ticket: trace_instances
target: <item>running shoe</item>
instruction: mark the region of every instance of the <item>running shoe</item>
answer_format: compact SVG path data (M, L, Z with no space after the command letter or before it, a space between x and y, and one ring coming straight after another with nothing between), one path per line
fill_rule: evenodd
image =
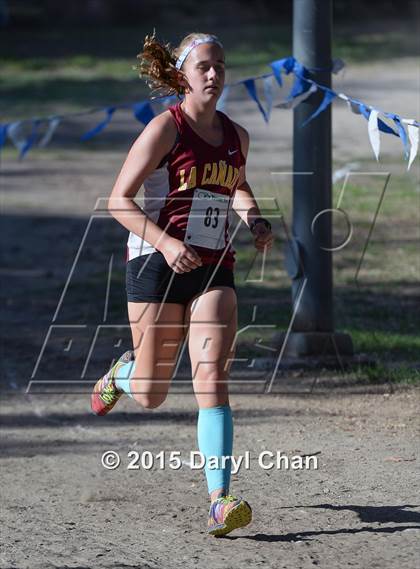
M235 529L243 527L249 524L252 518L252 511L250 505L246 501L241 498L237 498L231 495L222 496L213 501L209 510L208 529L208 533L217 537L223 536Z
M117 371L121 366L135 359L133 350L129 350L124 353L103 377L98 380L94 387L91 397L91 407L94 414L101 416L106 415L115 405L124 392L116 387L114 378Z

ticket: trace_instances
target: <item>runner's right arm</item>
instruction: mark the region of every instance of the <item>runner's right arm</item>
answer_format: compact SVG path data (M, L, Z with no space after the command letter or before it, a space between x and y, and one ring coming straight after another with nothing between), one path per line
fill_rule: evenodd
M139 235L153 246L164 254L169 265L177 272L183 272L195 268L201 264L201 260L197 253L192 248L180 241L171 237L147 216L134 200L145 179L156 169L160 162L172 149L176 139L177 131L176 126L168 111L156 117L146 126L131 148L118 176L108 201L108 212L128 230Z

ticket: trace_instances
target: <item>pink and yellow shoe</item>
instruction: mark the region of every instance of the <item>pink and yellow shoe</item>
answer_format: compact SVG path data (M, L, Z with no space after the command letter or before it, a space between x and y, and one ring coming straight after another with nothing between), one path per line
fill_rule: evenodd
M124 392L116 387L114 378L117 371L121 366L134 360L134 352L130 350L124 353L105 375L96 382L91 397L91 408L94 414L101 416L106 415L116 404L123 393Z
M252 510L249 504L241 498L236 498L230 495L222 496L213 501L210 507L208 523L208 533L217 537L223 536L235 529L243 527L249 524L252 519Z

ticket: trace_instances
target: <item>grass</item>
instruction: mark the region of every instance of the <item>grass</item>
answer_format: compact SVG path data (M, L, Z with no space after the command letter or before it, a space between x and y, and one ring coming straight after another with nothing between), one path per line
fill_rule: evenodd
M360 381L374 382L385 381L400 383L418 383L420 376L417 368L420 361L420 338L419 334L420 302L418 283L420 275L418 206L420 198L415 185L416 176L414 172L404 175L392 175L357 280L355 278L356 270L378 202L381 189L377 179L367 176L347 185L343 207L351 214L354 231L352 240L344 249L334 253L334 293L335 329L351 334L356 353L366 353L379 363L375 366L360 366L350 372ZM275 222L275 231L280 240L279 246L269 254L264 283L245 283L245 275L255 259L247 233L240 233L237 245L237 266L240 307L240 328L250 322L253 306L258 305L256 322L275 326L275 328L252 328L241 335L242 347L238 350L242 357L267 357L260 344L270 346L275 331L287 329L292 315L291 305L290 282L283 268L282 246L287 242L279 222ZM260 195L269 195L270 189L262 187ZM341 229L334 226L334 234ZM341 189L336 186L335 194ZM257 266L254 271L258 275Z
M379 384L387 383L411 385L416 385L420 384L420 369L402 365L397 368L392 368L388 367L384 364L379 364L376 366L360 366L354 370L355 377L359 382L373 384Z
M89 107L140 100L148 97L148 90L132 68L137 63L136 56L141 47L142 37L151 30L141 24L131 28L59 28L3 30L0 39L2 77L0 91L3 102L3 120L46 115L53 113L78 111ZM222 24L215 26L215 31L224 42L227 56L228 73L227 80L232 81L251 75L270 71L267 62L292 54L291 27L289 23L277 24L260 22L258 26L242 25L234 30ZM344 59L349 63L355 62L360 63L410 56L414 57L418 52L414 22L394 22L392 31L377 21L375 31L338 26L334 32L333 55ZM168 26L157 27L161 37L175 44L180 40Z

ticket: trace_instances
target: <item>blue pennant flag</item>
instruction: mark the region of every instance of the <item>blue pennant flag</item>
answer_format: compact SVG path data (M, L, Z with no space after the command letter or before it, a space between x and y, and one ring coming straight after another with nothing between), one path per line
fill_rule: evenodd
M33 145L35 143L38 133L38 128L40 121L39 119L33 119L32 122L32 127L30 135L27 138L23 144L20 150L19 159L23 159L23 158Z
M380 131L397 136L398 136L398 133L397 133L383 121L380 119L378 119L378 126Z
M248 92L251 97L256 103L266 122L268 122L268 118L265 110L262 106L260 101L259 100L257 93L254 79L248 79L244 81L244 84Z
M286 100L289 101L299 96L305 92L311 87L311 83L305 79L304 74L305 76L305 69L300 63L296 62L295 63L293 70L295 77L291 90Z
M418 130L420 123L413 119L409 120L392 113L387 113L371 107L356 99L349 97L343 93L337 93L330 88L311 80L311 73L321 68L307 69L292 56L269 62L272 72L263 75L242 80L226 86L217 104L217 109L222 109L230 88L239 85L244 84L248 94L257 105L265 121L269 122L274 99L273 86L277 84L282 88L284 75L294 74L293 84L286 99L275 107L294 108L318 89L324 92L322 101L317 109L301 126L306 125L326 109L336 96L347 101L353 112L362 114L368 122L368 131L376 156L379 155L379 131L399 137L403 144L406 158L411 147L409 162L409 167L416 156L418 145ZM41 119L33 118L0 125L0 151L8 138L11 140L19 152L19 157L23 158L33 145L45 146L49 143L57 127L69 114ZM112 119L115 111L119 109L131 109L136 119L146 125L155 117L154 108L149 100L110 106L99 110L105 113L106 117L93 128L81 136L81 141L89 140L104 130ZM155 100L165 107L179 99L176 95ZM332 61L332 71L336 72L343 67L343 61ZM262 90L264 95L259 98L256 81L263 80ZM99 109L91 109L79 114L87 115L97 113ZM47 120L47 128L41 128Z
M302 126L306 126L309 122L315 118L328 107L328 106L337 95L336 93L328 89L325 93L323 100L318 108L302 125Z
M396 132L382 120L378 118L378 127L380 131L397 136L399 136L400 135ZM352 99L348 99L352 102L358 105L361 114L368 120L370 115L371 111L366 105L362 103ZM393 119L393 115L389 117ZM388 114L385 115L388 116Z
M178 99L177 95L168 95L168 96L157 98L156 101L160 103L165 107L167 107L175 103L176 99L177 101ZM144 103L139 103L139 105L142 105Z
M109 107L104 109L107 114L106 118L95 126L95 127L81 136L81 140L85 141L92 138L104 130L111 120L114 113L116 109L115 105L114 107Z
M407 134L404 127L401 122L401 118L397 115L391 115L390 118L392 118L397 127L399 135L402 141L404 149L404 155L406 159L408 158L409 154L409 147Z
M4 124L0 125L0 151L2 148L5 144L7 138L8 124Z
M149 102L142 102L134 104L132 108L135 118L139 121L146 125L153 119L155 115L153 110Z
M295 80L294 81L291 89L288 95L286 100L288 100L289 101L302 94L307 90L309 89L310 85L310 84L300 77L299 76L295 76Z
M282 79L281 74L283 70L287 76L294 68L296 61L294 57L289 57L278 60L274 61L269 64L273 71L273 73L279 85L282 86Z
M359 109L360 109L360 113L367 119L369 119L370 113L370 111L368 107L362 103L358 103Z

